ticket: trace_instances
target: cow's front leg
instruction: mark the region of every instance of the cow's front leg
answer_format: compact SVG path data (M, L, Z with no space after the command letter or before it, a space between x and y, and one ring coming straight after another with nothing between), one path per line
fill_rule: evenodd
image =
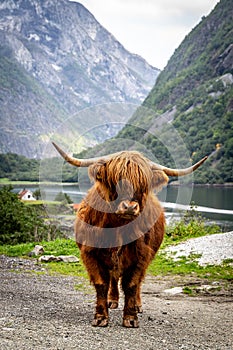
M123 314L123 326L125 327L132 328L136 328L139 326L137 314L138 311L136 303L136 286L133 286L129 287L129 286L124 290L125 296L125 302Z
M108 325L108 304L107 302L108 286L109 288L108 284L95 284L96 294L96 311L94 319L92 322L92 326L105 327Z
M81 256L89 275L90 281L94 286L96 291L96 307L94 319L91 324L94 326L104 327L108 325L108 309L107 298L110 280L109 273L107 269L103 267L103 264L99 263L98 259L94 255L92 250L88 252L88 249L84 247L81 251Z
M138 300L138 289L141 283L141 279L139 275L138 277L135 270L135 275L131 273L125 273L122 278L122 288L124 292L125 296L125 302L123 316L123 326L126 327L131 328L135 328L139 327L138 317L137 314L139 310L137 304Z

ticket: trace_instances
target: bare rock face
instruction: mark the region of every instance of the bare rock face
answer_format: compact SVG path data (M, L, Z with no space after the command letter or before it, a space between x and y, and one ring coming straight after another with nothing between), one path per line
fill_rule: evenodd
M155 83L159 70L149 65L144 59L137 55L129 53L113 36L98 23L92 14L81 4L64 0L56 0L52 1L44 0L37 1L29 0L2 0L0 6L0 56L1 60L0 71L1 80L0 95L0 114L2 129L0 136L0 152L13 152L32 157L41 157L43 146L58 127L62 123L72 115L84 108L103 103L114 102L141 103ZM70 138L70 130L64 130L65 137ZM80 135L74 132L73 137ZM111 115L107 120L111 123ZM102 115L99 122L103 122ZM77 129L75 124L72 129Z

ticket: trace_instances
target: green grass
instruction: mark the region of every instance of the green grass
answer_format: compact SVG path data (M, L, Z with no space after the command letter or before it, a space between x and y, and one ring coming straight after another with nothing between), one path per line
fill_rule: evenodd
M171 256L165 255L164 249L169 246L178 244L187 240L187 239L199 237L212 234L216 234L221 232L220 228L215 224L211 225L196 212L194 206L191 211L187 212L183 219L167 227L165 237L161 247L156 256L149 267L148 272L154 275L159 275L163 276L170 275L193 276L210 280L222 280L233 281L233 276L232 259L227 259L220 265L214 265L200 266L197 261L199 256L197 254L193 254L188 257L181 257L178 261L174 261Z
M196 218L192 211L192 217L189 222L186 223L187 217L177 223L168 227L166 233L164 241L159 251L149 267L148 272L156 276L169 276L171 275L190 276L212 280L218 280L233 281L233 275L232 260L228 259L223 262L222 265L218 265L199 266L197 260L198 256L193 254L188 258L183 257L178 260L180 261L174 261L171 256L166 255L164 251L165 248L170 245L177 244L192 237L197 237L209 234L219 233L220 229L216 226L205 226L203 219ZM74 240L70 239L57 239L53 241L43 241L39 243L44 247L45 255L74 255L80 259L80 252ZM81 261L78 263L73 263L51 262L46 264L50 273L57 273L75 276L81 276L87 278L87 274L83 264ZM0 246L0 254L4 254L9 256L28 257L28 253L33 249L36 243L27 243L23 244Z
M40 183L37 181L25 181L21 180L17 181L15 180L11 180L7 178L0 178L0 185L37 185Z
M43 246L45 251L44 255L53 255L57 256L62 255L73 255L80 258L79 250L74 240L70 239L58 239L49 242L45 241L38 243ZM81 260L77 263L73 263L53 262L46 263L46 267L51 274L59 274L75 276L87 278L87 274L84 266ZM26 243L14 245L6 245L0 246L0 253L8 256L17 257L29 258L28 254L34 247L36 243Z
M29 252L34 248L35 244L36 243L21 243L23 244L11 245L4 245L0 246L0 254L2 254L13 257L26 257Z
M10 182L11 181L7 178L0 178L0 184L9 184Z
M0 254L4 254L10 256L14 256L27 257L29 252L34 248L35 244L39 244L43 246L45 251L45 255L56 255L54 256L63 255L74 255L78 257L79 259L79 251L74 240L70 239L55 239L57 240L46 242L48 241L43 241L39 243L24 243L11 246L12 245L6 245L0 246Z
M233 281L233 269L230 261L225 261L220 265L214 265L200 266L195 260L195 256L188 258L183 257L179 261L175 261L171 258L166 255L162 249L158 253L156 257L152 262L149 267L148 272L153 275L166 276L171 275L190 276L212 280L222 280Z
M55 262L51 262L46 264L49 272L51 273L49 274L58 274L67 275L71 276L82 277L86 279L88 278L88 276L84 266L82 262L74 263Z

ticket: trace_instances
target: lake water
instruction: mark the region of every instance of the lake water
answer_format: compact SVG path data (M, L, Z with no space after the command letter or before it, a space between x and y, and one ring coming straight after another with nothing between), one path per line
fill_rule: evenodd
M180 217L184 211L190 208L190 203L194 202L197 207L197 210L201 212L205 217L221 225L224 231L233 230L233 187L214 187L204 186L202 187L168 186L161 191L158 195L159 198L165 208L167 220L171 220ZM60 191L68 194L74 203L79 203L85 195L88 188L84 187L82 188L77 185L66 185L52 185L40 186L40 189L44 191L43 199L49 200L53 200ZM27 186L28 189L34 190L38 189L38 186ZM20 191L23 187L18 186L13 190Z

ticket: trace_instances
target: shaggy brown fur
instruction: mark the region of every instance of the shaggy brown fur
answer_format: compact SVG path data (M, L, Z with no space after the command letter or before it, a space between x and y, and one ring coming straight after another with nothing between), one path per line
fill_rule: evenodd
M97 298L96 311L92 326L108 326L108 307L117 308L119 299L118 282L120 278L125 297L125 303L123 315L123 327L138 327L138 320L137 313L142 311L141 303L140 290L147 268L160 246L163 239L165 222L163 210L153 192L153 188L166 184L168 179L163 171L152 171L148 160L136 152L123 152L105 163L96 163L89 168L89 175L95 182L82 203L78 212L75 227L77 243L81 251L81 256L89 275L91 283L95 286Z

